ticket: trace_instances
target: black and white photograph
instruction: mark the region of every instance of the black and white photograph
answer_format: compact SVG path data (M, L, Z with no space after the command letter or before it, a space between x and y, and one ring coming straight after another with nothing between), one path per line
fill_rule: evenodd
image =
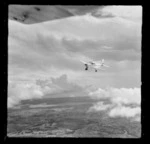
M28 5L10 4L8 7L8 70L7 105L7 137L32 138L100 138L130 138L134 139L141 138L142 133L141 128L141 62L142 53L141 51L142 31L142 5Z

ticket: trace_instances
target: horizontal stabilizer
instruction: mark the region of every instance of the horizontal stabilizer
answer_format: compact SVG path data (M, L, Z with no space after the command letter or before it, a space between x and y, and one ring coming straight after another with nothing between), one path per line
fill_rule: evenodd
M106 69L99 68L97 69L104 70Z
M105 65L102 66L109 67L111 66Z

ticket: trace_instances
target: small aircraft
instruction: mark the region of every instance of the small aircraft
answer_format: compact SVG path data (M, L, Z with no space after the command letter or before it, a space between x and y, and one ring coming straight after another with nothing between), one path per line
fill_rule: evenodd
M90 66L95 69L95 73L96 72L99 70L106 70L101 68L102 67L109 67L109 66L104 64L104 60L103 58L100 62L96 61L92 61L86 62L81 60L81 61L85 66L85 70L88 70L89 66Z

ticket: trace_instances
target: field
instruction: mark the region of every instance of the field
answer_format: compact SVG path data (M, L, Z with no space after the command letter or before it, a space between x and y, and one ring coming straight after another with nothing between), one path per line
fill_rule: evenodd
M130 119L118 117L112 118L106 115L105 111L95 112L91 112L87 110L97 101L91 99L87 97L64 97L62 98L50 98L34 100L30 100L22 101L21 106L15 109L8 109L8 118L7 135L10 137L97 137L102 138L106 137L133 138L139 138L141 135L141 126L140 122L130 120Z

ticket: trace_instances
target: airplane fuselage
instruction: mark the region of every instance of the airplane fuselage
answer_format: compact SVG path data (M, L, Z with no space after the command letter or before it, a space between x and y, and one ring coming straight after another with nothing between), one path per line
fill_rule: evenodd
M104 60L101 61L103 62L97 63L99 62L90 61L88 62L80 61L83 62L85 66L85 70L88 70L89 68L90 65L94 70L95 68L95 72L96 72L100 69L101 70L106 70L101 68L102 67L106 66L105 64L104 66ZM107 66L107 67L108 67L109 66Z

